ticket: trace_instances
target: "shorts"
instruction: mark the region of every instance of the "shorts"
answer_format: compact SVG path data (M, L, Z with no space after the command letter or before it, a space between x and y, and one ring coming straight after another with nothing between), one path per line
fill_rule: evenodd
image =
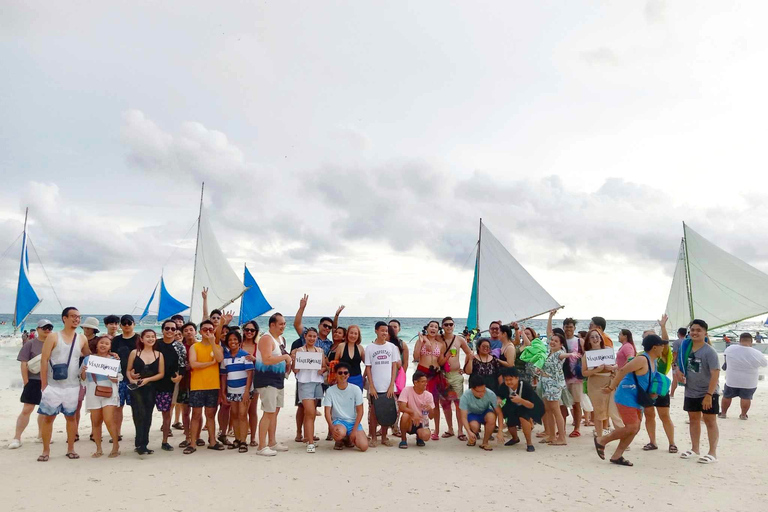
M310 382L308 383L297 383L298 395L298 400L323 399L323 388L321 383L317 382Z
M55 416L61 412L66 416L74 416L76 412L80 390L80 386L68 387L56 387L49 385L42 391L40 404L38 409L38 413L46 416Z
M445 375L447 386L445 390L445 396L441 398L441 403L445 406L449 406L451 402L458 402L463 395L464 387L464 377L457 369L446 374Z
M176 398L175 403L177 404L184 405L188 405L189 401L189 390L187 389L183 389L180 387L177 394L176 393Z
M757 388L740 388L730 387L726 384L724 388L723 398L729 398L729 399L738 397L738 398L746 400L752 400Z
M346 431L346 435L350 435L354 426L354 421L349 421L338 419L332 421L333 426L337 425L341 425L345 427ZM362 425L358 424L357 431L363 431Z
M173 396L173 392L159 391L156 394L156 407L159 412L167 412L171 410L172 400Z
M620 416L625 425L629 425L642 422L643 409L638 409L620 404L617 403L616 406Z
M702 405L703 399L704 397L697 398L687 397L684 398L684 411L691 412L701 412L705 414L720 414L719 399L719 395L715 393L712 397L712 408L708 410L703 410Z
M41 381L37 379L30 379L24 387L21 395L20 402L27 404L39 405L41 400Z
M189 406L193 408L216 408L218 405L219 389L210 389L208 390L191 390L189 393Z
M119 406L122 407L127 404L127 405L131 406L131 396L127 386L128 386L128 380L124 379L123 381L119 382L118 386L119 402Z
M256 392L261 396L262 412L275 413L277 408L282 408L284 404L284 389L279 389L268 385L267 387L257 388Z
M410 430L405 433L408 435L417 435L419 430L424 428L428 428L428 427L420 423L421 424L412 424Z
M468 417L467 419L468 423L475 421L481 424L481 425L485 423L485 417L488 413L492 412L494 412L489 410L482 414L468 413Z
M348 379L348 383L358 386L362 391L363 389L363 376L361 375L356 375L354 376L350 375Z
M658 408L669 408L670 406L670 395L668 392L667 395L663 396L657 396L654 406Z
M579 403L582 401L583 389L583 381L579 381L569 384L567 384L567 388L571 395L573 403Z
M227 392L226 397L229 402L241 402L243 401L244 393L228 393Z
M111 397L100 397L95 395L95 392L97 384L89 379L86 384L87 390L85 400L85 405L87 410L96 410L101 409L106 406L113 406L117 407L119 404L119 398L117 390L117 384L110 383L113 391ZM108 385L106 381L98 382L98 385L104 386Z

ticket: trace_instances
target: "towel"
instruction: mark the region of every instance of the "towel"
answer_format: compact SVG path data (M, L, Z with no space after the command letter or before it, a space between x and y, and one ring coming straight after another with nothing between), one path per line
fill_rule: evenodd
M523 361L533 365L538 368L541 369L549 353L549 347L540 338L535 338L531 343L531 345L525 348L520 355L520 359Z

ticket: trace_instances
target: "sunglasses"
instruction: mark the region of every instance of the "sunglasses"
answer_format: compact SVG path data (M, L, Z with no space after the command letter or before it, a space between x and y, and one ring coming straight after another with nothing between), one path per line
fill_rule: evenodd
M200 331L201 333L205 332L206 333L213 332L214 330L214 328L208 327L204 328L203 327Z
M319 327L323 328L330 329L332 328L332 325L330 324L323 324Z
M349 374L349 372L347 371L340 371L342 372L337 372L337 375L342 376L348 376Z
M246 332L257 332L256 329L250 328L244 328L243 331Z
M48 331L52 331L53 329L53 327L51 326L46 326L39 328L39 330Z
M453 327L454 325L454 323L444 323L443 326L446 327Z
M128 326L133 325L133 322L125 322L120 324L123 326Z
M169 331L173 332L177 330L176 327L166 327L162 329L164 330L162 331Z

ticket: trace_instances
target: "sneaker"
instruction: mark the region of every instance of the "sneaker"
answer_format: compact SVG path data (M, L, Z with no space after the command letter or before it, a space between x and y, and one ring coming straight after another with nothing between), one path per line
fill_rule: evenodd
M175 449L168 443L162 443L161 448L165 451L172 451Z
M265 447L265 448L261 450L257 450L256 453L257 455L266 456L276 456L277 452L269 447Z
M307 445L307 450L306 448L307 453L315 453L316 449L315 445L311 443Z
M8 444L7 448L10 449L16 449L20 448L22 444L20 440L16 439L14 439Z
M527 448L527 452L533 452L535 451L535 447L532 445L528 445Z
M282 443L276 443L275 445L269 446L270 449L277 452L286 452L290 449L287 446Z

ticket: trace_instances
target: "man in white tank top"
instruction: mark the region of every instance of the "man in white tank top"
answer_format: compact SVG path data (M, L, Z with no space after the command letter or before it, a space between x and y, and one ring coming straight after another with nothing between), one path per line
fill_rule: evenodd
M75 332L81 320L79 311L73 307L67 307L62 311L63 331L51 333L46 339L41 358L41 383L42 395L38 412L43 418L41 425L43 444L43 453L37 460L41 462L49 461L53 423L59 412L63 412L66 418L67 440L67 458L72 459L80 458L74 451L75 437L77 433L77 425L75 416L80 388L79 369L79 357L91 354L85 335ZM53 365L67 366L64 378L54 379Z

